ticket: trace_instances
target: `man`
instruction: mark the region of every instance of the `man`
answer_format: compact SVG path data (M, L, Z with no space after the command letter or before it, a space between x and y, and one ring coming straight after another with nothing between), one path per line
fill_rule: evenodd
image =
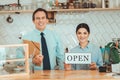
M40 54L35 56L34 57L32 61L35 65L38 65L33 67L37 70L42 70L42 69L44 70L43 64L46 66L48 66L48 64L43 63L43 60L44 60L46 56L45 56L42 48L41 35L42 33L45 38L48 51L49 60L50 64L50 68L48 69L44 69L47 70L51 70L55 69L55 67L58 63L59 69L64 69L64 62L63 64L64 58L64 52L63 48L61 44L61 42L59 38L54 31L50 30L47 29L46 26L48 22L48 16L47 11L41 8L39 8L33 12L32 19L36 29L31 32L27 34L22 37L23 40L28 40L38 42L40 43ZM57 60L57 64L56 62Z

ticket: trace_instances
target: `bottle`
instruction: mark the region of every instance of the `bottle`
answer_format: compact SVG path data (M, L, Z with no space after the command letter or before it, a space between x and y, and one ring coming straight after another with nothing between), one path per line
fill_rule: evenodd
M69 0L69 3L73 3L73 0Z
M109 0L105 0L105 8L109 8Z
M43 4L43 8L47 10L50 10L51 8L49 1L50 0L48 0L44 3Z
M31 6L32 4L31 9L35 10L37 7L37 2L34 0L32 0Z
M18 4L17 5L19 11L20 9L21 11L22 7L20 3L20 0L18 0Z
M102 0L102 8L105 8L105 0Z
M66 63L64 63L64 66L65 70L71 70L71 65ZM65 55L67 53L68 55L69 50L67 46L65 49Z
M113 8L114 6L114 4L115 0L113 3L113 0L109 0L109 8Z
M56 7L58 7L58 2L59 4L58 0L56 0L55 3Z

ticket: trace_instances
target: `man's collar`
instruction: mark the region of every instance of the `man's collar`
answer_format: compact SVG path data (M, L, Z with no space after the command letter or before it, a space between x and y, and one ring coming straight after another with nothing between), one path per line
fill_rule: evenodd
M35 29L36 34L37 33L41 33L42 32L37 29ZM44 31L42 31L45 35L47 31L47 30L46 28Z

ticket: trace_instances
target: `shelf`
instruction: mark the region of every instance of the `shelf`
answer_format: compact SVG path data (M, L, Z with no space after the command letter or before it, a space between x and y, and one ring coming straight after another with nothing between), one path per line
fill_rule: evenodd
M5 60L5 62L10 62L21 61L25 61L25 57L24 59L11 59ZM3 62L4 62L4 61L0 61Z
M16 47L23 46L27 46L27 44L12 44L14 45L9 44L11 45L0 45L0 48L4 48L11 47Z
M48 12L49 23L55 23L56 22L55 15L57 12L74 12L72 11L82 12L95 11L111 11L120 10L120 8L83 8L79 9L57 9L47 10ZM32 13L35 11L33 10L16 10L12 11L8 10L10 11L0 11L0 14L6 14L4 13L10 14L14 13L18 14L23 13Z
M0 14L9 13L14 13L18 12L23 13L30 13L34 11L32 10L16 10L12 11L8 10L9 11L2 11L4 10L0 11Z
M120 8L84 8L82 9L58 9L46 10L50 13L51 12L60 12L69 11L67 12L72 11L109 11L116 10L120 10ZM35 11L33 10L16 10L12 11L8 10L10 11L0 11L0 14L4 13L2 14L7 13L14 13L18 12L23 13L31 13Z
M81 9L59 9L49 10L47 11L59 12L63 12L76 11L107 11L120 10L120 8L85 8Z

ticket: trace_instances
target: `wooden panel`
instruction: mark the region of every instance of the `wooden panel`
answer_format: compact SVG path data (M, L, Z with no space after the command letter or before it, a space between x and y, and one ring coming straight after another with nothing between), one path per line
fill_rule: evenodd
M110 76L106 75L110 73L99 73L98 70L71 70L67 71L61 70L43 70L45 71L42 70L40 71L35 71L35 73L33 73L28 77L29 76L19 77L5 78L0 78L0 80L4 79L15 80L119 80L119 77L118 79L113 77L111 74L111 76L109 75Z

